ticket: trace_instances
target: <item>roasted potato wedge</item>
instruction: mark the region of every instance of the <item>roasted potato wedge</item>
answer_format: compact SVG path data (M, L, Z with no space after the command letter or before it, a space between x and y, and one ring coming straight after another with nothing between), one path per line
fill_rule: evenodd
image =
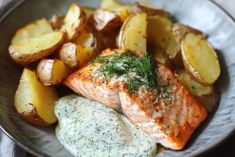
M184 86L186 86L189 90L198 100L206 109L209 112L213 111L215 108L217 104L218 100L218 96L213 86L211 85L205 85L199 82L184 70L178 70L177 69L176 74L178 78Z
M94 48L89 47L85 47L82 45L77 45L73 43L69 42L69 43L64 44L61 49L59 53L59 58L67 65L72 68L80 66L78 67L80 67L84 65L92 59L95 55Z
M149 16L148 18L147 37L147 42L153 45L157 45L166 52L168 56L171 60L178 65L181 65L182 63L180 49L180 44L176 39L172 31L172 22L167 18L161 16L155 15L157 16Z
M55 30L59 30L63 24L63 23L65 16L61 16L53 15L50 20L50 23L53 29Z
M124 48L129 49L134 51L139 55L141 55L146 52L147 48L147 43L146 39L147 33L147 14L145 13L139 13L141 14L136 14L131 16L127 19L126 20L122 26L119 34L117 40L117 44L119 48Z
M115 0L102 0L101 5L101 7L99 8L106 10L114 12L121 18L121 21L124 21L131 13L130 14L131 10L131 5L123 4L120 3Z
M54 111L55 102L58 98L56 90L52 87L47 87L40 83L36 76L35 72L25 68L23 71L17 90L14 99L14 105L17 111L22 118L28 122L35 125L42 126L47 126L52 124L56 122L57 120Z
M121 18L117 15L114 13L110 11L99 9L95 11L93 15L94 23L94 27L97 31L108 32L112 31L117 28L119 28L122 24Z
M217 55L215 51L211 46L202 36L190 33L186 35L186 36L183 40L181 45L183 61L185 66L185 69L193 76L199 81L205 84L213 84L218 78L221 72L219 63Z
M189 33L193 33L199 35L205 36L205 34L199 30L194 28L187 25L185 25L181 23L174 23L172 27L172 31L175 36L177 41L180 42L182 41L185 36Z
M63 25L61 26L60 31L63 31L67 33L67 36L66 41L71 41L75 39L81 32L84 28L86 21L86 16L82 9L76 4L74 2L70 7L63 21Z
M15 61L20 64L25 65L31 63L40 59L48 56L52 54L63 42L65 37L63 32L53 32L41 36L37 38L33 38L26 40L21 41L23 42L18 42L15 44L10 45L9 50L10 55L14 61Z
M156 15L167 17L169 18L170 17L170 13L163 9L157 8L155 8L149 5L143 4L136 2L132 8L132 11L135 13L139 13L144 12L148 14L149 15L153 15L151 16Z
M45 34L47 34L53 32L53 29L48 21L44 18L40 19L39 19L17 30L14 36L11 41L11 44L16 44L25 40L31 39L32 38L36 38L41 36Z
M67 77L72 71L70 67L65 66L64 62L61 61L57 59L44 59L40 61L37 67L37 74L38 78L42 84L46 85L44 86L56 85L61 83L65 77Z

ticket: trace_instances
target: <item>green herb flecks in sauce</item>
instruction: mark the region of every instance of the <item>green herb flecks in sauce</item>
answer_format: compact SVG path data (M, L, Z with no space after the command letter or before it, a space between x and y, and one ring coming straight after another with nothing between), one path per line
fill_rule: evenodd
M98 57L93 60L93 64L95 62L103 63L102 64L98 70L99 73L104 76L104 77L107 81L111 79L111 78L115 76L119 77L123 76L126 77L127 81L127 88L129 92L136 92L142 86L146 88L147 89L156 89L157 87L157 78L155 70L155 66L154 62L151 58L147 53L140 57L135 54L131 52L126 52L124 53L117 53L107 56L102 56Z
M127 118L113 110L97 102L84 98L75 95L71 95L62 98L57 101L55 108L55 113L57 116L59 122L56 129L56 135L59 140L65 147L69 151L76 157L143 157L154 157L156 153L157 149L156 144L156 140L151 137L129 121Z

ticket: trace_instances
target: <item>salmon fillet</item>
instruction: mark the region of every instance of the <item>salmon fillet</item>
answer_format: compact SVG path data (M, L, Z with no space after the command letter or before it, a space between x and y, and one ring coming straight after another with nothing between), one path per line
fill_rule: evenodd
M205 110L188 90L187 88L183 86L173 74L171 70L164 65L160 64L157 64L156 68L159 84L161 84L160 91L152 91L141 88L135 93L128 93L125 82L116 79L107 82L94 76L95 70L99 68L101 64L96 62L95 64L91 64L79 70L65 79L64 84L66 85L76 92L86 97L102 103L108 107L118 110L121 108L122 112L136 125L156 139L156 141L160 143L164 146L171 149L178 150L182 149L189 139L195 130L206 117L207 115ZM112 54L112 50L107 50L101 55L108 55Z
M160 93L153 93L148 91L140 92L136 94L132 94L127 92L124 87L119 94L122 106L122 111L131 121L153 137L160 143L165 147L176 150L179 150L183 148L195 130L206 117L207 113L202 105L200 105L193 95L183 86L173 74L170 69L163 65L158 64L157 71L158 79L164 86Z
M116 110L119 111L120 107L119 90L122 83L119 81L113 80L115 81L106 82L102 79L97 78L94 76L94 72L99 68L101 64L97 63L93 64L91 64L84 67L74 73L65 79L64 84L70 88L77 93L83 95L83 96L88 98L99 102L106 105L106 106ZM113 54L113 52L109 48L102 53L103 56Z

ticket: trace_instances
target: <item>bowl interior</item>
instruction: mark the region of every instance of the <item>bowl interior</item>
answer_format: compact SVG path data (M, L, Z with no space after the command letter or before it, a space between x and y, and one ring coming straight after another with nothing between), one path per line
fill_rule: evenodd
M192 26L201 30L208 34L208 38L212 45L217 50L222 69L222 73L220 78L216 85L220 95L220 100L219 105L215 113L211 115L203 125L198 129L196 133L190 141L185 150L181 151L172 151L168 150L160 152L157 156L176 156L193 156L203 152L213 147L227 137L235 129L235 106L234 108L235 92L234 86L235 80L235 61L233 58L235 51L235 24L225 13L210 1L198 0L199 1L191 0L149 0L149 2L155 6L159 6L168 9L176 20ZM0 123L5 132L24 148L34 154L40 156L46 156L51 157L55 156L60 157L65 157L72 156L61 145L56 138L54 134L54 126L47 128L41 128L29 125L22 120L17 114L13 106L13 99L22 69L22 68L11 61L8 52L8 47L11 39L16 29L36 19L44 17L49 18L54 14L63 15L69 6L75 0L68 0L64 1L58 0L42 0L38 1L32 0L28 0L13 10L0 24L0 109ZM99 6L100 0L76 0L82 6L96 7ZM122 2L135 2L132 0L122 0Z

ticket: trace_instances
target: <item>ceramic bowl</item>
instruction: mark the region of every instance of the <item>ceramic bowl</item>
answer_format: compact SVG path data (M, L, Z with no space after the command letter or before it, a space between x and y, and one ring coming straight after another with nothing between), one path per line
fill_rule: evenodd
M210 1L204 0L148 0L154 6L159 6L165 8L173 15L176 20L199 29L206 33L210 42L217 51L221 65L222 71L221 76L216 84L218 90L220 95L220 99L218 107L214 113L208 117L204 124L198 129L183 151L177 151L165 150L160 152L157 157L183 157L195 156L213 148L227 138L235 130L235 25L233 20L223 11ZM54 126L47 128L41 128L30 125L22 120L17 114L13 106L13 99L22 69L23 68L13 63L8 54L8 47L11 39L16 29L38 18L45 17L49 18L54 14L63 15L69 6L74 0L68 0L64 1L58 0L10 0L12 1L0 9L0 121L1 127L5 133L9 135L19 145L27 151L39 157L68 157L72 155L65 150L56 138L54 132ZM76 0L81 6L98 7L101 0ZM124 0L121 2L134 2L131 0Z

